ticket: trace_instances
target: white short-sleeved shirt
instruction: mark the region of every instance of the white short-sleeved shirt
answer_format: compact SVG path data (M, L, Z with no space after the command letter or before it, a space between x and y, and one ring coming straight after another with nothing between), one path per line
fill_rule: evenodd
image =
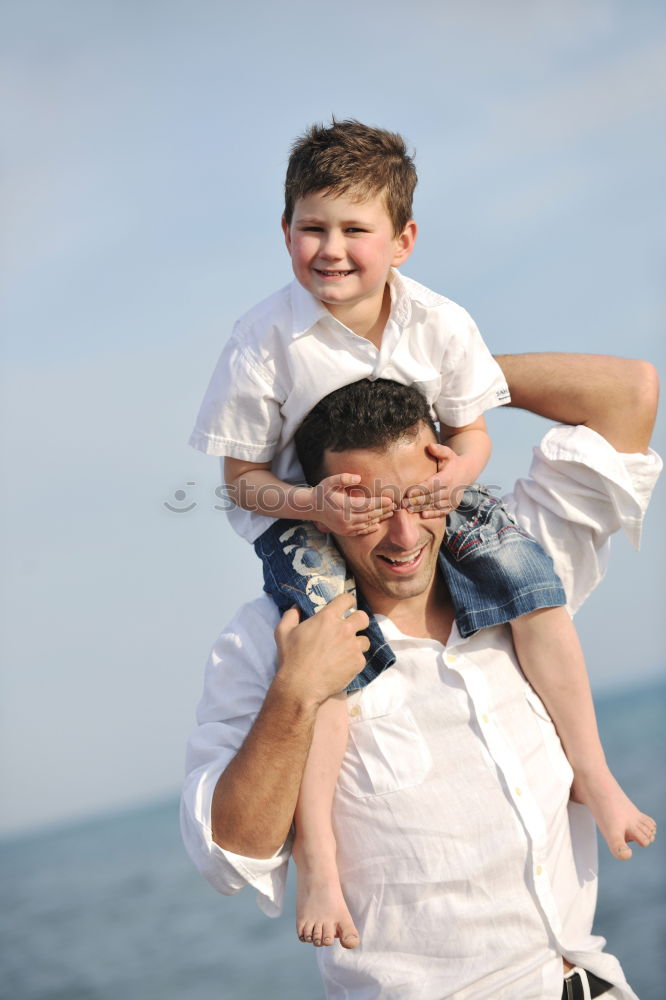
M562 955L613 984L608 1000L637 1000L618 963L592 931L596 894L596 834L591 814L584 806L568 802L572 773L548 713L519 670L508 627L490 628L463 640L454 627L447 643L402 635L388 618L377 618L396 655L396 664L347 699L350 734L332 810L340 875L346 899L361 934L362 946L347 952L338 945L317 952L328 1000L561 1000ZM218 777L243 744L276 672L274 629L280 614L266 595L241 609L213 646L188 757L181 816L184 841L194 863L217 890L227 895L252 886L264 911L274 916L281 908L289 853L288 843L272 859L256 860L225 852L211 840L211 800ZM602 437L585 427L558 427L548 432L535 454L530 478L519 482L506 502L516 519L539 540L552 557L574 611L605 572L610 534L621 528L637 546L642 518L661 464L656 454L620 456Z
M189 442L204 453L256 462L270 462L273 473L285 482L303 483L303 474L293 446L293 434L312 407L332 391L363 378L383 378L419 388L431 406L434 418L454 427L470 423L487 409L510 402L505 376L484 343L472 318L461 306L393 270L390 275L391 311L379 349L344 326L310 293L295 280L250 310L238 321L214 371ZM236 507L228 513L233 528L252 542L272 524L272 519Z

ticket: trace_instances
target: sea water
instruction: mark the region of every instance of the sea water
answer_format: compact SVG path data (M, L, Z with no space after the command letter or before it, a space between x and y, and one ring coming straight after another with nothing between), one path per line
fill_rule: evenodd
M258 910L251 891L231 898L219 896L202 881L185 856L179 837L177 801L105 818L74 827L0 843L1 908L0 913L0 999L5 1000L264 1000L321 1000L322 994L312 948L295 940L292 883L283 918L271 921ZM664 831L648 851L637 849L630 863L615 862L600 843L600 889L596 931L606 937L641 1000L662 1000L666 995L666 810L664 774L666 767L666 686L654 686L597 700L604 743L613 769L633 797L654 815Z

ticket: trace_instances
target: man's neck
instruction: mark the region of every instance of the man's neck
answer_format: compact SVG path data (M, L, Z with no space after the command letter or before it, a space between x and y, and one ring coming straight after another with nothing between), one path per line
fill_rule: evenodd
M438 572L428 594L391 602L380 602L381 606L373 606L372 610L389 618L398 629L405 635L417 638L431 638L446 646L455 620L449 594L445 584Z

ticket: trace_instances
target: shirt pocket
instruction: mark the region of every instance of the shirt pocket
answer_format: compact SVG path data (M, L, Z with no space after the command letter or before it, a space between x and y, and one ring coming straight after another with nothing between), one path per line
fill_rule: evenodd
M384 795L419 785L427 776L432 766L432 756L412 712L408 707L402 705L386 712L368 717L366 712L361 720L350 719L348 747L339 778L340 788L356 797Z

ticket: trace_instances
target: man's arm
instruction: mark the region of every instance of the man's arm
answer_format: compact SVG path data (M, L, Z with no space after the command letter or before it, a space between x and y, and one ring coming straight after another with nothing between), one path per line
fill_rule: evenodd
M658 399L658 376L655 368L647 362L597 355L546 353L500 356L496 358L506 377L511 394L512 406L525 409L560 423L587 426L607 439L616 450L623 453L646 452L654 424Z
M355 605L352 596L340 595L315 616L299 624L299 613L291 608L283 617L276 631L280 666L253 726L240 749L217 781L212 801L211 825L215 844L231 852L250 858L271 858L288 838L318 708L327 698L343 689L365 664L363 653L370 647L367 637L357 635L368 626L368 616L360 610L343 617Z
M647 363L594 355L538 354L501 357L497 359L507 377L514 406L522 407L546 418L574 426L552 427L535 450L529 476L518 481L504 502L518 521L549 553L566 592L569 611L575 613L606 573L610 535L622 529L636 549L639 545L643 518L661 466L660 458L647 448L655 417L658 389L655 369Z

